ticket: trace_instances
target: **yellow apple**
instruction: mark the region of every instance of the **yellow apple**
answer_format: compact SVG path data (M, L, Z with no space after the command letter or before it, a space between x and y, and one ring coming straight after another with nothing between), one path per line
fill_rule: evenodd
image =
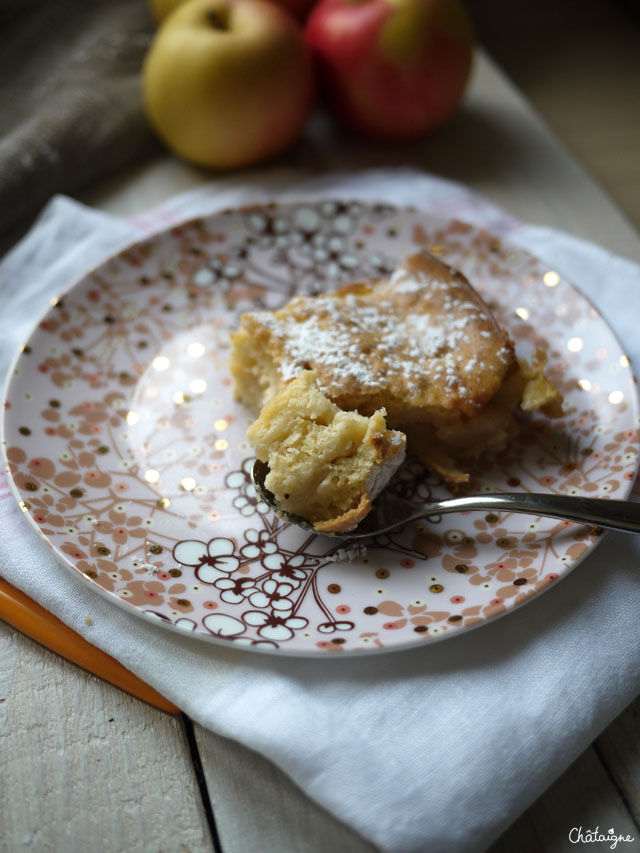
M143 66L143 95L147 115L153 128L170 149L186 160L209 167L230 168L252 164L273 156L288 147L299 134L312 102L314 85L312 59L301 32L288 14L266 0L187 0L168 17L155 36Z
M295 19L302 23L316 0L272 0L270 1L291 13ZM153 19L159 24L176 8L186 0L149 0L149 5Z
M184 2L184 0L149 0L149 5L153 19L159 24L176 8Z

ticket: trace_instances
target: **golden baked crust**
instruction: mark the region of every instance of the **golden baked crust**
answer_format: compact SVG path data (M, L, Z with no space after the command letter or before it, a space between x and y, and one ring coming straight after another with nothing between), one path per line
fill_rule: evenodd
M305 370L316 370L320 390L338 407L368 415L384 407L389 425L406 433L409 450L454 487L469 480L468 461L482 454L500 452L519 431L513 412L518 408L541 408L551 415L560 413L561 396L544 374L544 355L538 356L531 365L516 359L513 344L464 275L423 251L407 258L388 279L355 283L318 297L298 296L278 311L244 314L232 339L231 369L235 382L236 397L256 412L277 393L283 383Z
M318 388L315 371L303 371L300 375L284 384L279 392L262 409L258 418L249 429L247 434L259 459L268 463L270 471L265 480L266 487L274 494L281 509L307 518L319 532L342 532L354 529L368 513L374 498L386 484L405 457L405 437L401 433L387 430L383 411L376 412L370 417L342 410L323 395Z
M516 365L513 344L497 324L483 302L463 275L424 252L409 257L388 280L355 283L318 297L297 296L279 311L245 314L235 335L231 366L240 399L258 409L276 391L280 383L306 369L316 369L320 387L338 406L369 414L383 406L394 423L422 421L428 409L460 410L470 415L484 406L499 388L507 371ZM245 389L247 368L251 386L255 386L255 364L261 373L261 397L254 388Z

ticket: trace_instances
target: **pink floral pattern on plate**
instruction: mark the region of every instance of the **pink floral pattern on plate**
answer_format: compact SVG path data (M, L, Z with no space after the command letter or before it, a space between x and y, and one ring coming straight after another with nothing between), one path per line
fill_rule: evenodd
M549 354L549 370L569 404L565 418L551 422L538 415L524 418L521 436L506 452L478 466L473 487L479 490L526 490L623 498L629 493L638 463L639 423L635 385L628 360L597 310L571 285L533 256L467 224L439 220L421 211L355 202L322 201L315 203L273 204L229 210L170 229L113 257L55 300L17 357L5 404L3 450L13 488L24 513L65 562L102 593L145 617L206 640L242 644L255 650L314 655L400 648L454 636L521 605L565 575L595 546L600 530L522 515L469 513L422 521L353 549L285 524L257 497L250 480L251 449L245 441L248 413L234 401L228 367L229 335L242 311L278 307L296 292L316 293L350 280L386 274L409 252L423 246L464 271L488 302L525 357L542 345ZM389 489L418 500L447 491L417 463L408 461Z

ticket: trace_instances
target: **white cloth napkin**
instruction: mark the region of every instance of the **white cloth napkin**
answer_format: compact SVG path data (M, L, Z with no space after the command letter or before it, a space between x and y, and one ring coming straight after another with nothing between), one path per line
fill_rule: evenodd
M56 560L48 548L27 525L0 474L0 565L2 574L94 644L110 653L203 725L246 744L276 762L311 797L386 851L458 852L484 850L640 692L640 538L610 533L593 554L557 587L517 611L466 636L414 650L361 658L304 660L258 655L232 648L216 647L156 627L108 602ZM60 197L51 202L32 231L0 264L3 328L0 346L0 370L5 374L10 358L50 299L103 257L150 230L242 201L276 196L331 195L371 198L415 205L480 224L533 251L574 282L605 312L635 365L640 365L640 267L593 245L549 229L523 225L461 186L422 174L397 170L307 179L293 172L260 173L240 189L230 181L214 182L171 201L127 223Z

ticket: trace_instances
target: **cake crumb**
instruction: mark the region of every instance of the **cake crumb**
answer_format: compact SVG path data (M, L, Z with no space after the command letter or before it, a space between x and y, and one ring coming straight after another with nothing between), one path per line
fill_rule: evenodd
M335 551L334 553L326 555L325 559L330 562L353 562L358 559L363 559L367 554L367 548L364 544L345 548L341 548Z
M87 625L91 625L92 623L92 619L88 616L87 615L84 619L85 624Z

